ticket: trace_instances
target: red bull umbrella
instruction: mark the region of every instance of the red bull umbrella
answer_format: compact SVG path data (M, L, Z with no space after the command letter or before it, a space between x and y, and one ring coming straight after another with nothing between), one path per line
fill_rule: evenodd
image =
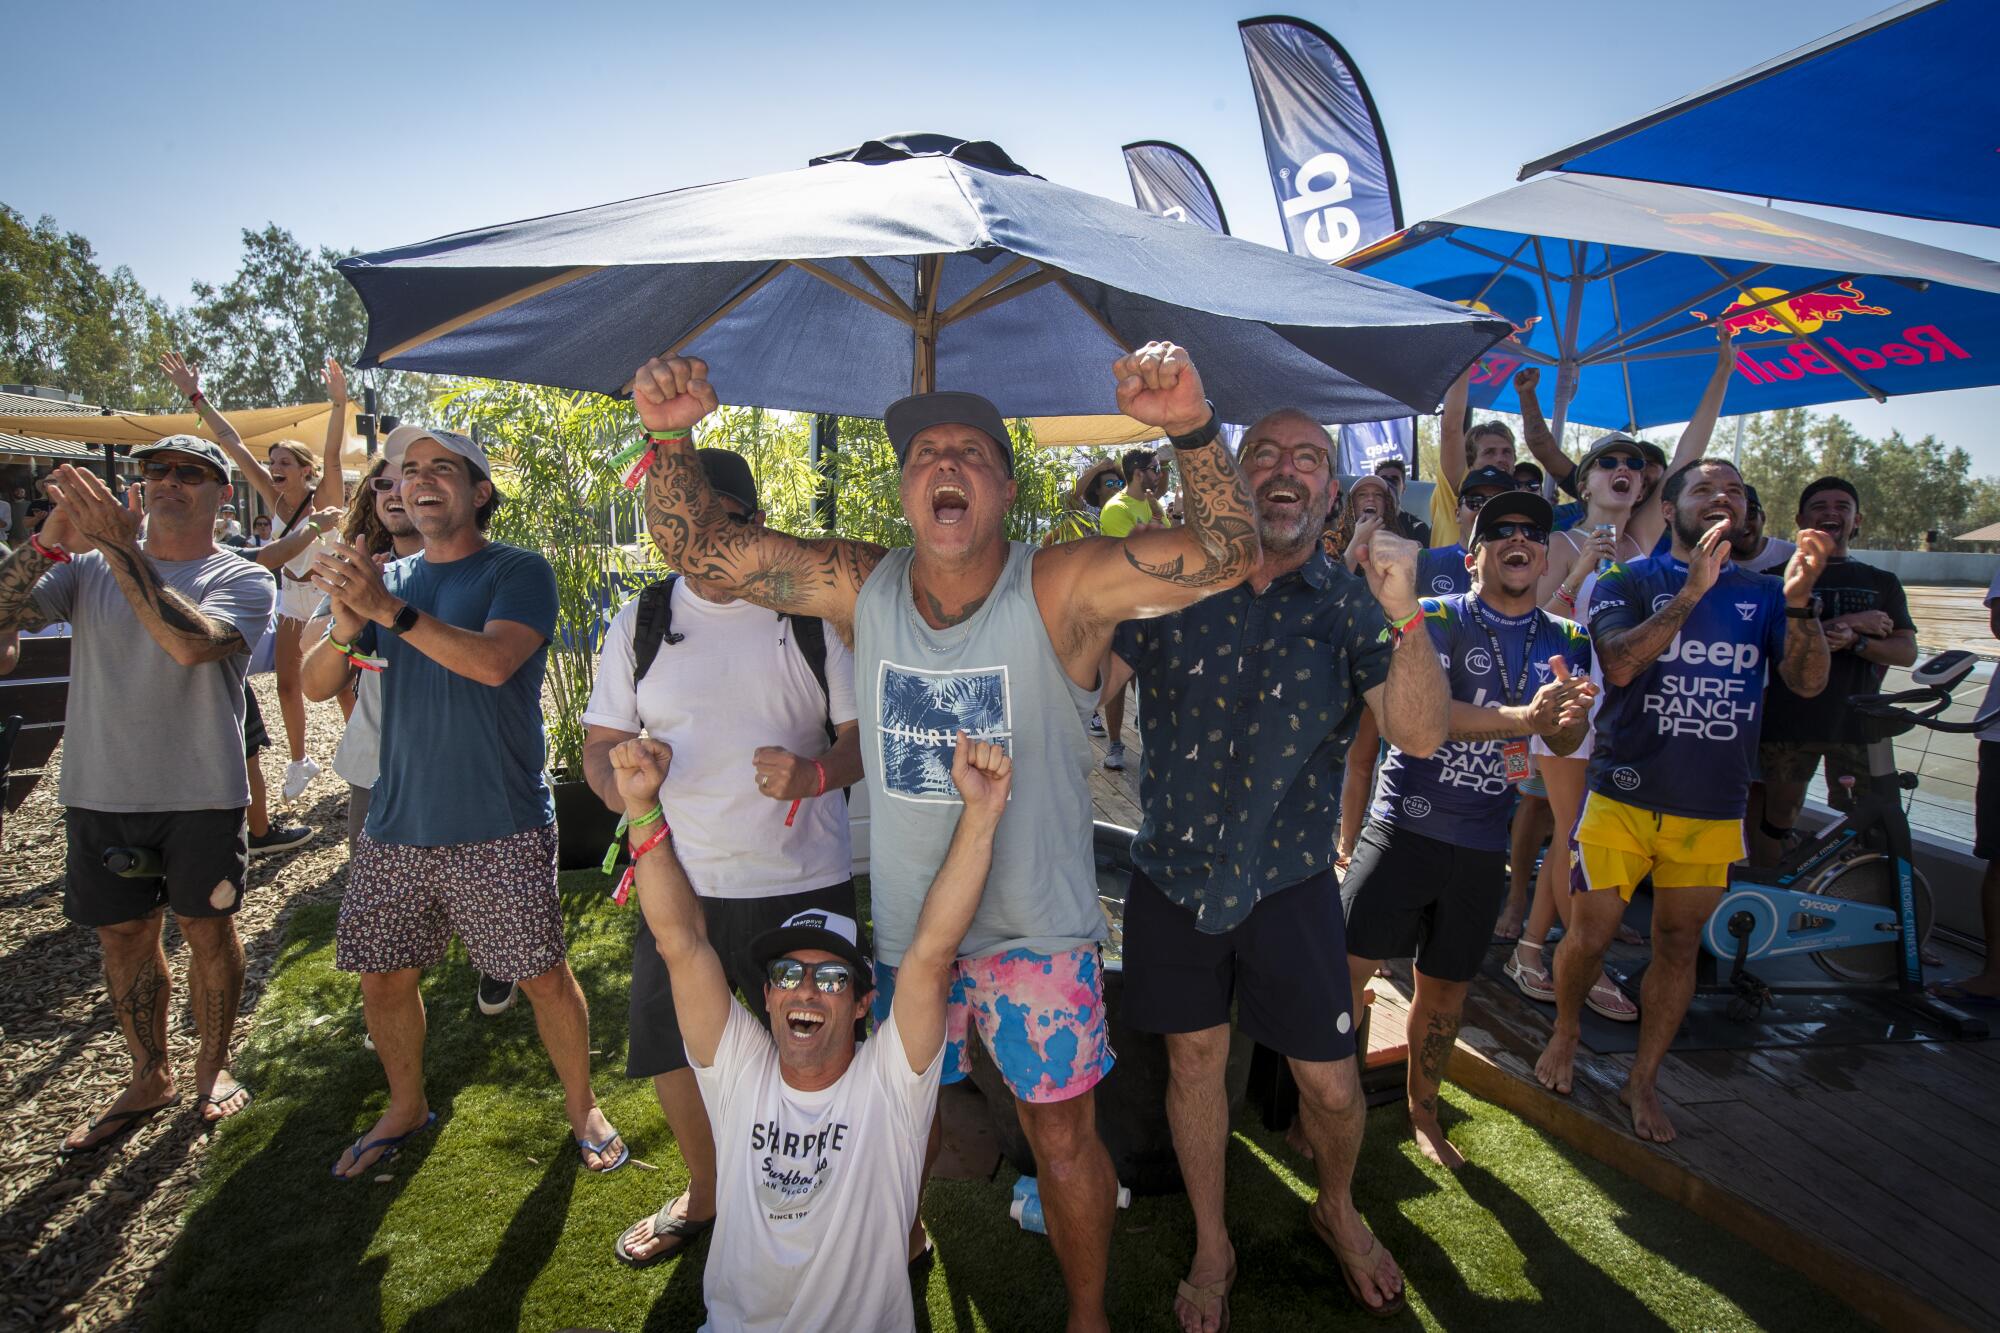
M1557 403L1572 421L1630 429L1689 419L1715 363L1717 325L1733 330L1735 367L1723 410L1730 414L2000 384L2000 263L1699 191L1642 182L1563 176L1529 182L1400 232L1342 262L1350 267L1506 319L1516 331L1477 363L1472 388L1475 405L1515 411L1511 375L1526 364L1558 371Z
M1526 165L1520 179L1551 169L1709 188L1910 217L2000 226L2000 83L1991 66L2000 46L2000 5L1991 0L1910 0L1743 71L1628 123Z

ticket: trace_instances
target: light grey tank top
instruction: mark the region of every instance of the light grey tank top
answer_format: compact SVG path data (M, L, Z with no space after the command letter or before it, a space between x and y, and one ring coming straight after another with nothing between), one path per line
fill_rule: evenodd
M897 964L911 941L924 898L947 850L962 806L950 777L952 746L959 728L980 739L1004 739L1016 770L1008 809L998 828L989 885L958 954L970 958L1022 947L1046 953L1079 947L1105 937L1104 920L1098 906L1088 777L1092 757L1085 724L1098 692L1070 682L1058 660L1037 607L1031 576L1034 547L1012 542L1007 564L986 603L965 623L938 631L927 626L915 609L910 578L911 549L891 550L861 588L855 612L856 685L864 765L870 796L870 888L876 956L884 963Z

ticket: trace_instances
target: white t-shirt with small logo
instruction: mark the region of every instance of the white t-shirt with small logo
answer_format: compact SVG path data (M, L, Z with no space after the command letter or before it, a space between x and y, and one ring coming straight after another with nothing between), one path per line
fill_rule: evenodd
M888 1330L915 1326L906 1262L908 1238L919 1205L925 1149L939 1091L943 1047L922 1074L912 1072L893 1016L857 1049L850 1067L833 1086L813 1093L792 1088L783 1079L774 1038L741 1004L733 1004L712 1065L692 1065L714 1132L717 1166L717 1218L705 1269L706 1324L715 1333L803 1333L827 1329Z

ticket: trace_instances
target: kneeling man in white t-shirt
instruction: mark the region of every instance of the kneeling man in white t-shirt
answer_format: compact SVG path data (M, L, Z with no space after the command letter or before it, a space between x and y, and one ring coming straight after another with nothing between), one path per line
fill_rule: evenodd
M895 1329L915 1324L906 1267L908 1237L917 1212L927 1137L938 1094L947 992L959 945L983 896L997 827L1011 787L1011 762L999 744L973 741L961 731L953 753L952 778L964 805L950 849L927 894L911 944L902 959L890 1017L864 1045L855 1043L856 1020L865 1013L871 973L853 920L824 910L803 912L751 942L753 957L764 972L768 1031L733 997L725 968L706 938L704 916L668 839L653 839L650 825L633 830L638 892L645 919L667 966L682 1036L712 1123L717 1156L717 1219L704 1281L709 1330ZM666 744L643 737L616 746L610 757L619 792L633 818L653 811L673 754Z

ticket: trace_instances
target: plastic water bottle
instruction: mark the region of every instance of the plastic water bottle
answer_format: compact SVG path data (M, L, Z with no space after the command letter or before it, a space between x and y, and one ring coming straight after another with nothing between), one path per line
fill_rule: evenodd
M1009 1209L1009 1216L1026 1231L1046 1235L1046 1226L1039 1193L1038 1178L1033 1176L1020 1176L1015 1182ZM1120 1185L1117 1192L1116 1206L1120 1209L1130 1208L1131 1189Z
M108 847L103 854L103 864L112 874L132 878L158 878L164 875L163 859L158 849L143 847Z

